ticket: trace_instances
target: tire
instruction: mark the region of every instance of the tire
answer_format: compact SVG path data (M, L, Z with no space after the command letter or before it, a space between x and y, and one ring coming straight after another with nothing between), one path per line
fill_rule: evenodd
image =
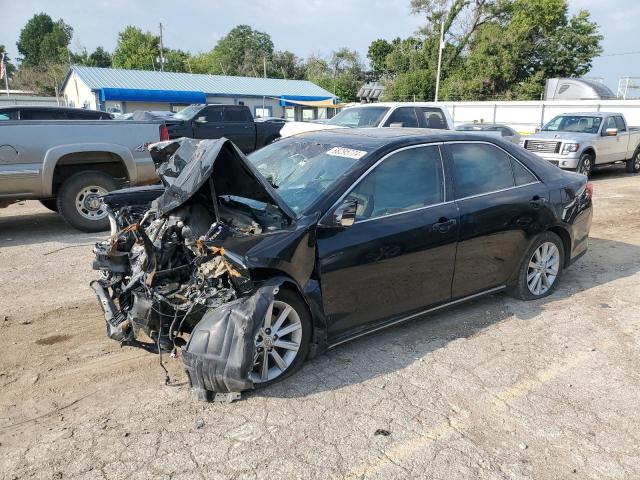
M638 149L634 154L632 158L626 161L626 169L627 173L639 173L640 171L640 149Z
M561 277L563 270L565 255L563 243L559 236L552 232L545 232L537 237L524 256L518 272L517 284L511 289L510 294L516 298L523 300L533 300L546 297L554 292ZM540 271L530 265L533 263L539 264L536 260L536 252L540 254L539 249L544 249L545 245L554 245L557 251L557 265L555 276L551 279L552 275L549 272L554 269L555 264L555 260L545 260L547 267L544 274L535 275ZM540 277L540 285L548 287L542 291L535 292L535 279ZM544 278L551 281L550 286L544 285ZM553 253L553 249L549 247L549 252ZM534 284L534 288L530 287L532 281ZM529 276L533 274L533 278Z
M57 204L59 212L71 226L84 232L97 232L109 230L109 219L101 203L97 203L99 195L117 189L117 182L113 177L98 171L85 171L73 175L64 182L57 193Z
M586 153L581 156L578 164L575 171L578 173L582 173L588 177L591 173L594 165L594 158L590 153Z
M267 364L270 378L272 372L279 373L275 377L262 380L262 369L264 353L267 349L263 347L258 347L257 360L251 373L251 377L256 388L260 388L265 387L282 380L299 370L304 362L309 352L312 326L310 314L307 306L298 293L283 286L275 297L272 321L276 322L278 314L283 312L275 306L285 304L291 307L296 314L300 321L301 328L300 341L300 345L293 359L283 371L277 367L276 363L271 354L268 355L269 360ZM294 336L297 332L297 330L282 337L285 342L295 343ZM284 349L275 346L271 349L279 355L282 354L281 359L286 360L286 354ZM258 346L263 336L262 329L256 340ZM281 330L291 324L286 321L279 330ZM276 326L273 322L271 326ZM277 334L273 331L272 335Z
M56 199L48 199L46 200L40 200L39 202L46 208L53 212L59 213L58 212L58 208Z

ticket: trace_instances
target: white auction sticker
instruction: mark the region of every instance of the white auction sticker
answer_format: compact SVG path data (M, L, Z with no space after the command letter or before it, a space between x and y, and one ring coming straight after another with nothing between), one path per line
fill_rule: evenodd
M344 157L354 159L359 159L366 155L369 152L357 150L344 147L334 147L326 152L327 155Z

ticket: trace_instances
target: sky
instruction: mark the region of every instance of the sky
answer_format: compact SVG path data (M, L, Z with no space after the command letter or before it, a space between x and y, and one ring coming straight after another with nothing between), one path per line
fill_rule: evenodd
M252 28L270 33L276 49L292 51L303 58L316 53L326 54L335 49L345 46L358 51L364 59L369 43L378 38L406 37L418 29L424 19L409 13L409 0L192 0L185 1L163 0L59 0L0 0L0 44L4 44L13 59L18 55L15 43L24 24L36 13L46 12L55 20L61 18L75 29L70 47L73 51L85 46L90 52L100 45L112 52L115 47L118 32L128 25L134 25L157 33L159 23L163 22L165 46L195 52L208 50L233 27L239 24L249 24ZM615 94L619 76L640 76L640 54L618 55L627 52L640 52L640 0L569 0L570 11L574 13L583 8L589 9L603 36L603 56L594 60L590 77L602 77Z

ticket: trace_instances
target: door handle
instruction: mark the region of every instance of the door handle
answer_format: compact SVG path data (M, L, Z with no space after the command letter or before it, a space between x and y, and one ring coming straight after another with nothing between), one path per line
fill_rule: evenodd
M443 217L438 220L438 222L433 224L432 231L442 233L447 233L451 228L457 224L457 219L448 219Z
M547 202L546 198L535 195L529 203L531 207L535 209L540 208L541 205Z

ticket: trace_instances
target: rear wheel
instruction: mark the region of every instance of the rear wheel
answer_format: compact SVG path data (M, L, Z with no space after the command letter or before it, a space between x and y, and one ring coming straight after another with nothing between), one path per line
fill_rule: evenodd
M629 173L639 173L640 171L640 149L638 149L634 154L632 158L626 161L626 171Z
M592 170L594 161L592 154L586 153L581 156L576 171L577 172L587 176L589 176Z
M285 378L299 369L306 358L308 354L311 335L311 325L310 316L306 305L297 293L285 288L281 288L267 312L261 329L255 339L256 351L254 359L254 364L250 377L256 386L266 386Z
M58 211L57 203L56 199L48 199L46 200L40 200L39 202L46 208L52 211L57 213Z
M70 225L84 232L97 232L107 230L109 226L109 221L106 209L100 197L108 192L117 189L116 179L104 173L96 171L87 171L74 174L64 182L58 192L57 201L58 211Z
M545 232L539 236L529 249L523 258L518 277L518 282L511 292L517 298L524 300L532 300L549 296L555 289L563 269L565 254L563 244L559 236L552 232Z

